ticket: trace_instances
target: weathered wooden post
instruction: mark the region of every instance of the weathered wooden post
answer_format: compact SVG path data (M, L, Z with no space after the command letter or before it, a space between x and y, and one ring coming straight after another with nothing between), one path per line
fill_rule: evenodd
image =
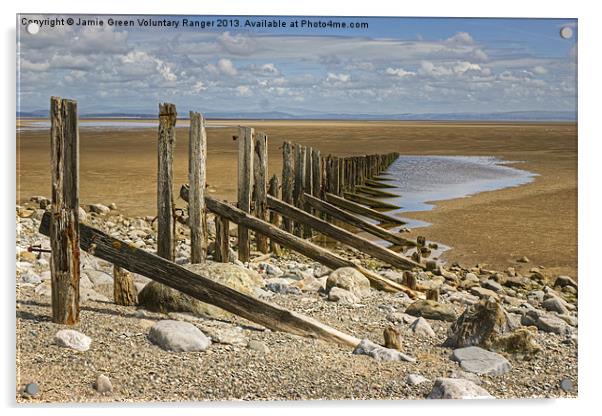
M320 154L320 150L312 148L311 158L312 162L312 185L311 194L318 198L322 198L322 159ZM323 213L316 213L320 218L324 218Z
M283 160L282 183L282 200L289 204L293 204L294 174L294 162L292 144L288 141L283 142ZM291 220L284 217L283 222L284 229L288 232L292 232L293 224Z
M175 257L175 228L173 194L172 184L173 180L173 149L175 145L175 127L177 114L175 104L163 103L159 105L158 153L157 190L157 221L158 225L157 244L157 254L162 257L169 260L174 261Z
M113 267L114 289L114 303L118 305L129 306L133 306L137 304L137 290L130 272L115 265Z
M268 212L266 198L267 193L268 155L267 135L264 133L258 133L256 137L254 156L254 191L253 196L255 207L255 214L257 218L266 221L268 220ZM256 240L257 250L263 253L268 253L268 238L256 232Z
M190 116L189 143L189 197L188 201L189 213L189 224L191 240L191 263L201 263L205 262L207 254L208 237L206 213L204 195L206 183L206 164L207 142L204 117L200 113L191 111Z
M216 233L215 242L215 247L213 259L217 262L229 263L229 220L216 214L214 218L215 218Z
M302 196L305 190L305 175L306 171L305 162L306 164L305 155L305 147L295 143L295 177L293 193L293 206L300 208L302 205ZM302 224L295 224L294 230L294 234L302 237L304 228Z
M276 198L279 198L279 183L277 175L273 175L270 181L270 184L268 194ZM281 256L281 250L280 245L276 242L270 238L270 249L273 254L277 256ZM280 219L280 215L273 211L270 211L270 223L279 228L281 220Z
M313 182L312 174L313 176L312 157L312 147L308 146L304 147L305 171L304 189L301 196L305 193L312 194ZM312 238L312 231L310 227L304 224L303 229L303 238ZM311 212L311 207L307 204L304 201L301 208L308 212Z
M251 195L253 184L253 178L254 128L240 127L238 155L238 208L247 213L251 213ZM247 227L240 225L238 227L238 259L243 262L248 262L250 258L250 250L249 231Z
M72 325L79 322L79 292L80 270L79 223L79 138L77 102L59 97L51 97L50 109L51 133L51 215L50 230L51 258L50 264L51 276L52 318L55 323Z

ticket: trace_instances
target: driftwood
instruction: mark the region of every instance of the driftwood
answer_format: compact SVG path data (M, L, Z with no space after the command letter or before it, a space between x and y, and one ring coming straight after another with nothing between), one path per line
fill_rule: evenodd
M390 210L395 210L400 208L399 206L379 200L371 198L355 193L347 192L342 193L346 199L368 206L372 208L376 208Z
M392 233L383 228L368 222L333 205L305 193L304 197L308 204L314 209L353 226L363 230L375 236L379 237L396 245L403 246L416 246L415 242L403 238L398 235Z
M345 210L350 211L363 216L374 219L382 223L393 224L405 224L404 221L396 217L386 214L349 200L340 197L330 193L326 193L324 197L327 202Z
M374 188L378 188L389 189L396 188L396 186L378 181L370 179L366 179L364 182L365 185Z
M282 331L297 335L314 338L354 347L360 343L359 339L323 324L312 318L257 299L188 270L170 261L135 247L94 228L80 224L81 237L80 248L102 259L133 272L138 273L191 296L201 301L214 305L232 313L276 331ZM49 236L50 214L46 213L41 220L40 233ZM246 216L244 212L237 210Z
M267 200L269 208L278 212L284 216L292 218L297 222L308 225L313 229L320 233L328 236L347 245L381 260L395 267L406 269L417 268L424 269L423 265L400 255L384 247L378 245L366 239L311 215L299 209L272 197L268 196Z
M281 245L292 249L333 269L344 267L352 267L356 269L366 276L370 281L372 286L379 289L391 292L395 292L402 291L406 293L412 298L418 298L418 294L404 286L388 279L364 268L325 249L299 237L293 235L268 223L251 216L241 210L219 201L206 195L206 202L207 208L218 216L224 217L237 224L243 224L249 228L262 233Z
M359 185L355 187L355 192L358 192L376 197L392 198L396 198L400 196L399 195L392 192L384 191L380 189L376 189L369 186L367 186Z
M51 128L50 132L51 154L51 204L52 220L49 225L49 232L51 248L51 290L53 323L74 325L79 322L79 290L80 268L79 231L79 196L78 192L79 182L79 140L77 106L76 101L52 97L50 108Z

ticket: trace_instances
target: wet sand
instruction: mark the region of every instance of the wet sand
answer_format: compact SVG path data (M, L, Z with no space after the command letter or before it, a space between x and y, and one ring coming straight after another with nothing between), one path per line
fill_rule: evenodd
M525 162L513 166L539 174L532 183L514 188L481 193L467 198L437 202L434 211L403 214L432 223L430 227L416 230L427 238L454 247L443 256L446 261L457 261L463 264L487 263L493 268L513 266L525 269L538 265L544 266L547 274L564 274L577 275L577 126L571 123L487 123L397 122L299 121L211 121L209 125L228 125L233 127L208 129L208 154L207 179L212 195L231 200L235 199L237 142L232 140L239 124L250 126L269 135L269 175L281 172L281 145L284 139L319 148L323 154L354 155L395 151L410 155L462 155L495 156L501 159ZM115 129L81 128L80 183L82 204L115 202L121 210L129 215L154 215L156 184L156 129ZM17 201L28 200L32 195L50 195L48 131L43 130L23 130L18 133L17 152ZM188 132L186 128L178 128L174 161L174 181L176 193L182 183L187 182L187 164ZM525 265L517 264L515 259L525 255L532 261ZM176 204L183 207L184 201L178 200Z

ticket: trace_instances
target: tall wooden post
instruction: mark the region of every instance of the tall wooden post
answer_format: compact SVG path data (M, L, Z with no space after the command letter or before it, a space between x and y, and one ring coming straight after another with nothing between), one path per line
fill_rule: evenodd
M312 152L311 156L312 162L312 187L311 194L318 198L322 198L322 161L319 149L312 148Z
M159 105L158 155L157 188L157 217L158 225L157 248L157 254L162 257L169 260L174 261L175 257L175 228L173 194L172 184L173 182L173 149L175 145L175 127L177 114L175 104L163 103Z
M79 220L79 139L77 102L59 97L51 97L50 109L51 133L51 207L52 219L50 223L51 269L52 318L55 323L72 325L79 322L79 289L80 273Z
M305 190L305 175L306 171L305 164L306 162L305 157L306 155L304 146L295 143L295 177L293 195L293 205L296 207L301 208L302 202L302 196ZM298 236L303 236L303 224L295 224L294 230L294 234Z
M308 146L304 147L305 153L305 170L304 193L312 194L313 181L312 177L313 173L312 162L312 148ZM304 224L303 231L303 238L312 238L312 231L310 227ZM310 206L306 203L303 203L302 209L308 212L312 211Z
M279 198L279 183L277 175L273 175L271 179L268 194L276 198ZM273 254L277 256L281 256L281 249L279 244L274 241L275 240L270 239L270 249ZM280 227L280 215L273 211L270 211L270 223L274 225L278 228Z
M191 239L191 263L201 263L205 262L207 254L208 236L204 194L206 183L206 165L207 143L204 118L200 113L191 111L190 116L189 143L189 197L188 201L189 213L189 223Z
M255 214L257 218L266 221L268 220L268 213L266 197L267 193L268 158L267 134L263 133L258 133L256 138L253 167L254 167L254 192L253 196L255 205ZM256 240L257 250L263 253L268 253L268 237L255 232Z
M282 183L282 200L289 204L293 204L294 174L294 161L292 145L288 140L283 143L283 160ZM290 233L293 228L293 222L287 218L283 219L284 230Z
M229 220L225 218L215 214L216 235L214 255L213 257L216 262L229 263Z
M251 209L251 193L253 185L253 180L254 128L240 127L239 140L238 167L238 208L245 212L250 213ZM249 231L247 227L240 225L238 227L238 259L243 262L248 262L250 258L250 250Z

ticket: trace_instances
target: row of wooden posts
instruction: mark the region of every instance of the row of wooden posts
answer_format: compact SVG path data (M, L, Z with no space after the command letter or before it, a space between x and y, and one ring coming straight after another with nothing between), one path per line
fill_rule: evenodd
M385 278L311 242L308 238L314 232L326 235L399 268L424 268L421 264L333 224L330 220L335 219L401 246L409 246L417 244L365 220L361 216L374 218L381 222L402 223L399 219L349 200L347 196L360 192L367 182L376 178L398 157L397 153L342 158L330 156L322 157L318 149L285 142L283 146L283 162L282 181L274 174L268 182L268 136L248 127L240 127L238 138L238 201L235 207L205 195L207 146L204 117L200 113L190 112L189 147L189 184L180 195L187 201L191 243L191 263L205 262L207 255L207 211L215 213L216 231L214 261L229 262L229 222L235 222L238 227L238 258L244 262L251 260L250 230L254 231L257 251L279 253L282 245L333 268L354 267L366 276L374 287L390 291L404 291L414 298L420 296L411 288ZM44 216L40 231L50 237L51 247L52 301L53 321L71 325L79 320L79 267L80 247L96 256L114 264L115 302L126 305L135 304L135 288L127 271L136 272L193 296L273 329L334 340L351 345L358 340L313 320L239 293L202 276L196 275L173 263L175 255L176 227L173 188L173 155L177 115L175 105L166 103L159 106L157 177L157 256L140 250L79 222L78 211L79 137L76 101L51 97L52 195L51 212Z

